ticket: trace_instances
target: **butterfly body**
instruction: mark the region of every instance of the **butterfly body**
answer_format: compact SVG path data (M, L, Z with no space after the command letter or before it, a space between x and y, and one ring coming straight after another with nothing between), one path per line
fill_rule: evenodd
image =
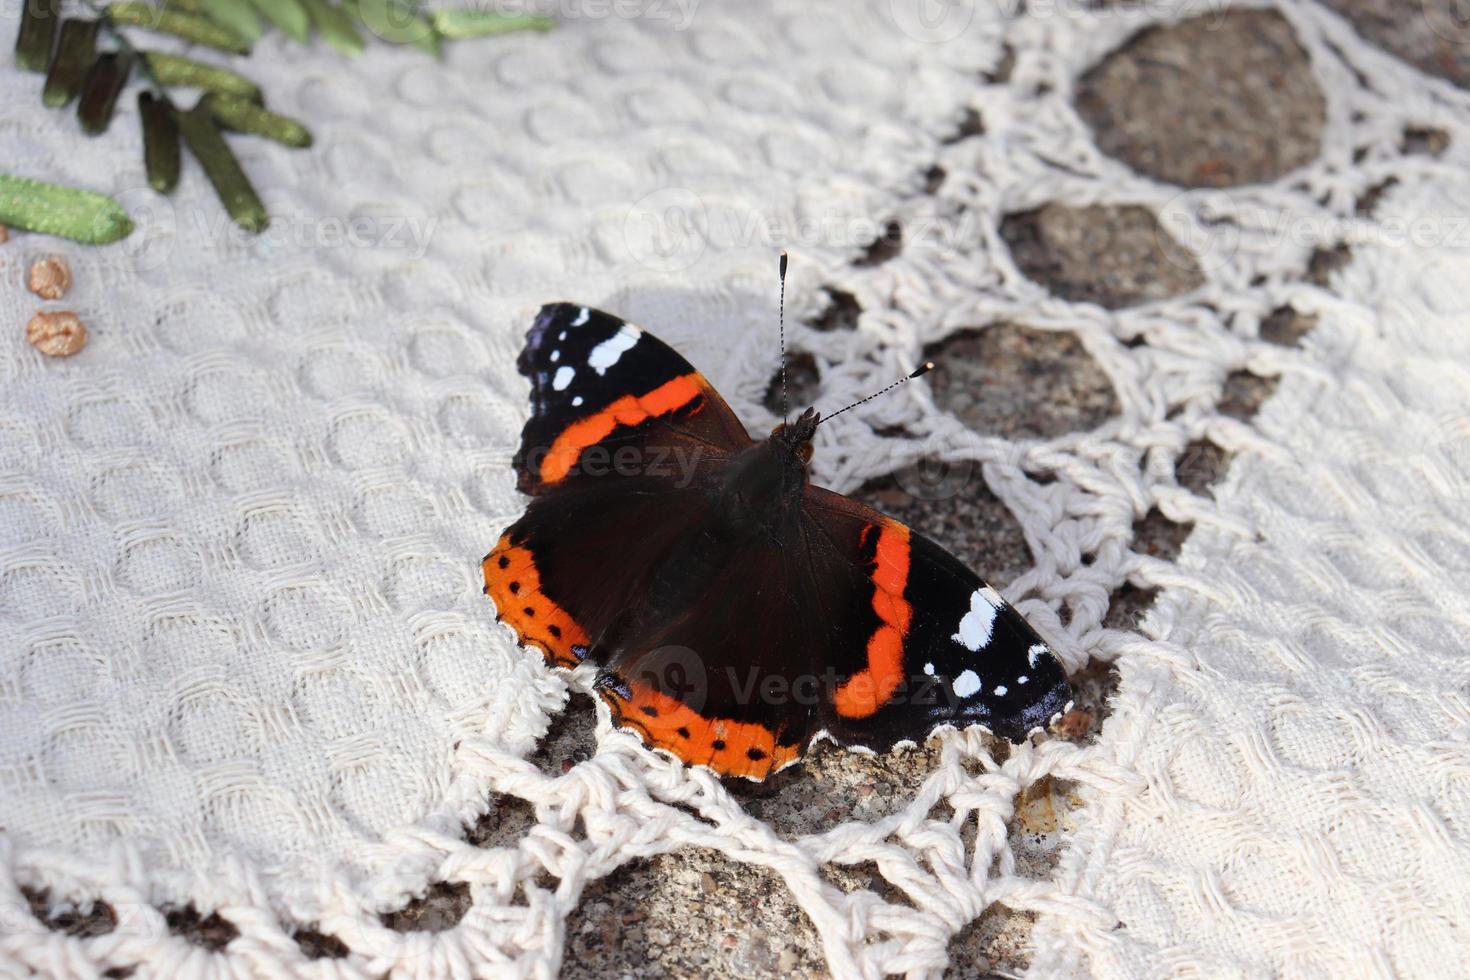
M722 774L760 779L793 763L820 737L874 752L921 740L939 727L978 725L1016 740L1048 724L1070 699L1065 677L1049 648L1004 599L935 543L856 501L812 485L808 473L818 415L811 409L756 442L701 374L659 340L611 315L571 304L551 304L540 311L517 366L531 381L532 409L515 462L520 489L532 497L525 515L508 529L483 563L486 588L502 620L557 668L597 665L596 689L616 726L637 733L647 745Z

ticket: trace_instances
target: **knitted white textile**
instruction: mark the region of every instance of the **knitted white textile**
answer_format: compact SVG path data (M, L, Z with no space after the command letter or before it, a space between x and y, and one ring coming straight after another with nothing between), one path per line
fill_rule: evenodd
M1465 973L1470 834L1466 628L1470 490L1462 470L1470 351L1466 322L1469 99L1369 48L1329 12L1287 4L1330 110L1320 159L1272 185L1182 194L1100 154L1068 102L1076 77L1144 24L1211 12L1197 2L1084 12L1069 4L950 5L948 18L908 0L810 3L644 4L642 18L570 16L555 33L450 45L445 63L381 44L354 63L265 41L244 68L319 135L309 152L233 139L276 224L260 239L234 233L196 169L171 200L145 189L133 107L98 141L38 104L39 78L0 69L0 169L112 192L141 222L125 244L94 249L20 235L0 253L0 659L0 971L87 974L138 964L141 975L422 976L554 972L582 888L628 860L698 844L782 875L841 975L937 974L950 937L994 901L1039 912L1037 975ZM1025 528L1037 565L1005 590L1075 670L1092 658L1119 661L1119 704L1095 746L1043 740L995 765L978 736L947 735L941 763L901 813L791 840L748 816L715 779L646 754L629 735L603 733L595 758L553 775L526 761L567 687L497 625L477 583L477 561L522 506L507 465L527 408L513 362L532 313L550 299L586 301L643 323L702 367L754 431L774 422L759 403L773 368L774 249L793 250L787 331L818 359L827 409L888 381L949 331L1004 319L1074 333L1117 385L1121 413L1097 430L1030 442L968 436L913 384L818 431L818 481L841 490L929 455L973 459ZM1116 312L1057 299L1019 273L996 233L1000 215L1050 201L1146 205L1196 254L1209 282L1191 295ZM1045 776L1077 782L1087 808L1053 881L1020 877L1005 836L1017 792ZM30 258L64 253L92 342L68 361L42 359L15 330L41 303L19 286ZM452 930L399 934L378 918L438 881L467 882L474 905ZM51 931L30 915L21 887L115 908L117 928L86 940ZM495 792L534 803L536 823L514 847L474 848L462 836ZM1175 483L1173 461L1200 436L1237 453L1226 483L1205 500ZM1223 378L1241 368L1283 378L1279 394L1250 425L1216 411ZM1177 565L1133 551L1131 524L1153 506L1197 528ZM241 935L212 954L167 931L159 906L188 904L230 920ZM1164 588L1143 635L1101 627L1110 591L1126 580ZM910 901L841 892L819 874L823 864L872 862ZM1285 302L1321 317L1302 351L1260 342L1259 320ZM818 334L799 325L823 308L822 284L852 292L865 309L855 332ZM1412 245L1353 211L1356 196L1391 176L1401 181L1376 214L1429 222ZM1353 239L1356 256L1330 293L1300 281L1313 248ZM906 228L904 251L879 266L851 264L890 218ZM1452 148L1438 160L1401 154L1405 125L1445 129ZM343 940L348 958L309 960L290 935L303 922ZM985 134L946 144L968 105L983 110ZM986 84L1005 42L1017 55L1009 80ZM934 195L922 183L935 163L949 175Z

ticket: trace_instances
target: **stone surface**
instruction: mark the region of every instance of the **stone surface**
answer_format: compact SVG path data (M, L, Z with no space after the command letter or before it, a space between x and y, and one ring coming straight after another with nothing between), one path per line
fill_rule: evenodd
M1050 204L1034 210L1006 215L999 229L1018 267L1031 279L1047 287L1055 295L1068 300L1095 303L1113 310L1182 294L1204 283L1194 259L1160 226L1152 212L1139 206L1094 206L1079 208Z
M205 917L193 905L180 908L164 908L165 918L169 931L204 949L216 952L222 949L240 935L238 929L216 911Z
M98 901L81 907L67 903L60 903L53 908L48 889L33 890L22 886L21 891L28 903L32 915L53 931L79 938L89 938L110 933L116 928L117 916L112 907L106 903Z
M731 862L713 850L690 850L629 863L610 875L589 884L569 920L561 976L566 980L615 976L630 977L824 977L829 975L816 931L776 873Z
M1235 371L1226 377L1218 406L1220 413L1242 420L1247 420L1254 416L1264 402L1274 392L1279 380L1275 378L1262 378L1245 371Z
M1225 187L1272 180L1313 160L1318 154L1326 109L1305 54L1285 19L1271 11L1231 10L1222 17L1200 17L1172 26L1145 29L1082 77L1075 93L1075 106L1093 130L1099 148L1144 174L1185 187Z
M977 433L1016 439L1037 439L1090 430L1117 412L1118 402L1112 383L1072 333L1035 330L1011 324L996 324L977 330L963 330L923 349L925 358L934 361L939 368L927 376L936 404Z
M809 324L815 329L824 332L841 329L856 329L858 316L861 312L861 306L851 293L829 287L824 290L829 300L828 304L820 316Z
M813 355L806 351L788 350L785 379L787 404L792 415L816 403L820 393L820 371ZM783 403L782 373L778 370L772 377L763 402L767 409L777 416L782 415Z
M1466 18L1463 5L1459 0L1322 0L1323 4L1347 19L1362 37L1409 62L1428 74L1438 76L1462 87L1470 86L1470 19Z
M1223 478L1231 456L1219 447L1205 440L1196 440L1186 445L1175 462L1175 478L1180 485L1194 493L1200 494Z
M1133 525L1134 539L1133 547L1135 551L1168 561L1174 560L1178 554L1192 526L1171 521L1156 508L1151 510Z
M321 932L314 927L304 927L293 933L293 937L305 955L311 959L338 959L346 957L350 951L346 944L336 937Z
M425 895L414 899L400 909L382 914L380 918L384 925L399 932L421 931L438 932L451 928L461 920L472 904L469 885L463 882L436 882L430 885Z
M1293 307L1285 306L1273 311L1261 321L1259 331L1260 338L1268 342L1287 347L1300 347L1302 340L1316 324L1316 316L1298 313Z

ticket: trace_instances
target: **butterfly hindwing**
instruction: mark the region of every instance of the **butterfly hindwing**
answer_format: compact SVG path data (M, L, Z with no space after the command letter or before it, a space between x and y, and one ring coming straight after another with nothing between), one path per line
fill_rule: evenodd
M1015 742L1049 723L1071 700L1064 672L1049 647L1001 595L933 541L862 504L819 488L808 488L806 515L838 552L846 542L845 560L867 580L857 588L863 610L849 613L848 620L861 624L858 637L836 635L828 656L841 677L823 708L822 725L837 742L883 751L901 742L918 742L937 727L980 725ZM819 567L812 571L817 580L840 580L843 576Z
M532 499L523 517L505 531L482 565L486 592L496 604L498 618L516 630L521 643L539 648L551 666L573 668L586 660L597 641L623 611L637 602L651 572L687 531L695 511L679 503L695 491L680 489L656 478L627 477L611 481L576 480Z
M620 476L630 472L689 482L699 468L706 468L751 444L743 426L705 378L674 350L641 328L599 310L567 303L545 305L537 315L516 366L531 382L532 414L524 428L515 463L520 491L535 495L582 476Z
M799 656L820 642L824 625L813 619L793 584L798 578L791 551L765 534L732 535L712 511L663 562L624 624L609 635L599 657L605 665L596 685L617 726L634 732L650 747L665 750L688 764L706 766L719 773L759 780L799 760L814 734L820 693Z

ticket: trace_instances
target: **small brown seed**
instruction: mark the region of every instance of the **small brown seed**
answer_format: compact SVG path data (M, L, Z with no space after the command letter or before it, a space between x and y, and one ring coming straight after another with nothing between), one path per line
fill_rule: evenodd
M33 316L27 325L27 341L45 355L56 357L70 356L83 348L87 340L87 330L76 314L69 311L40 311Z
M1092 713L1084 709L1076 708L1066 713L1056 721L1055 729L1062 737L1073 740L1081 739L1091 731L1095 719Z
M28 287L32 292L44 299L57 300L62 298L71 285L71 275L69 266L61 256L50 256L37 260L29 270Z

